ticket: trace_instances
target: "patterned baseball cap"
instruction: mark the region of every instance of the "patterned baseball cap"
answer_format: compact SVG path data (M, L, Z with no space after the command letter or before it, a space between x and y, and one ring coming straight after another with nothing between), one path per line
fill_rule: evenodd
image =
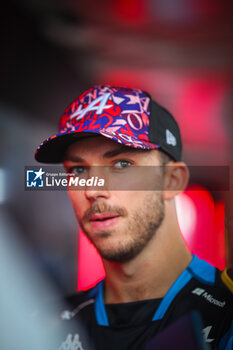
M180 133L178 125L174 118L170 113L151 98L149 94L141 90L122 87L116 87L105 85L99 85L92 88L83 93L80 97L76 98L65 111L61 118L59 126L59 134L50 137L40 144L35 153L35 159L40 162L45 163L59 163L63 161L64 154L68 146L79 138L88 136L98 134L130 147L142 149L161 149L173 159L176 161L181 161L182 145Z

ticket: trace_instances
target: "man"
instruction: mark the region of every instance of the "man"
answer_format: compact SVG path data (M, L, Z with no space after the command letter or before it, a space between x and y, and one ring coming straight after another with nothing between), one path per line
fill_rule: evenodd
M38 147L35 157L39 162L56 163L62 162L70 175L85 177L97 176L105 178L105 185L88 188L79 191L71 187L69 193L78 221L83 231L102 256L107 278L95 287L85 292L79 293L69 299L70 309L61 315L68 328L78 320L83 324L96 349L143 349L152 338L182 316L194 310L201 314L203 321L203 332L205 340L213 349L230 349L232 345L232 323L233 305L230 293L221 281L220 272L214 267L192 255L188 251L180 234L176 215L175 196L186 188L189 176L187 167L181 160L182 147L179 128L174 118L169 112L152 100L148 94L140 90L106 86L97 86L80 95L65 111L60 122L60 133L46 140ZM75 334L70 332L60 349L68 349L68 344L74 341ZM86 340L82 340L82 335L77 329L76 333L84 350Z

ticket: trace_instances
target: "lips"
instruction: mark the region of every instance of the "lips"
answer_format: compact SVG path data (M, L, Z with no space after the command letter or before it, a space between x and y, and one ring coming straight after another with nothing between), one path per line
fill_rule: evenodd
M117 217L120 215L109 213L101 213L99 214L93 214L91 215L89 220L92 221L101 221L106 220Z
M89 219L90 222L93 229L103 230L104 229L108 228L116 223L120 218L120 216L116 214L110 213L101 213L99 214L92 214Z

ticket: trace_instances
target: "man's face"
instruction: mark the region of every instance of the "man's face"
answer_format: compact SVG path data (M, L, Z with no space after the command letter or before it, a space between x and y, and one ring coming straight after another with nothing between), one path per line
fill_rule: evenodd
M76 216L83 231L98 250L101 256L106 260L122 262L130 260L140 253L152 238L163 221L164 215L164 204L161 191L144 191L140 190L142 183L146 183L151 188L162 188L163 174L161 167L160 156L158 150L140 150L125 146L101 136L94 136L81 139L69 146L67 150L64 165L68 173L73 173L83 177L85 173L88 177L95 176L106 178L106 186L102 188L87 188L83 191L70 189L69 194ZM154 176L151 176L151 171L143 172L143 179L140 171L134 169L145 169L147 165L154 166ZM125 190L120 190L123 182ZM119 184L119 190L116 189Z

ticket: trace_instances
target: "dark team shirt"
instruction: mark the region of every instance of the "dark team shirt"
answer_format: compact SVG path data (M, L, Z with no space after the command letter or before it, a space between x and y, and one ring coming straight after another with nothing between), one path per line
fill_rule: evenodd
M57 349L58 350L143 350L148 342L161 331L183 316L193 311L197 311L201 315L203 323L203 333L204 339L211 349L222 350L233 350L233 302L231 293L221 280L221 271L202 260L194 256L191 262L174 283L163 298L118 304L104 304L103 295L104 280L99 283L93 288L87 291L75 294L67 299L68 305L67 310L60 310L59 321L61 339Z

